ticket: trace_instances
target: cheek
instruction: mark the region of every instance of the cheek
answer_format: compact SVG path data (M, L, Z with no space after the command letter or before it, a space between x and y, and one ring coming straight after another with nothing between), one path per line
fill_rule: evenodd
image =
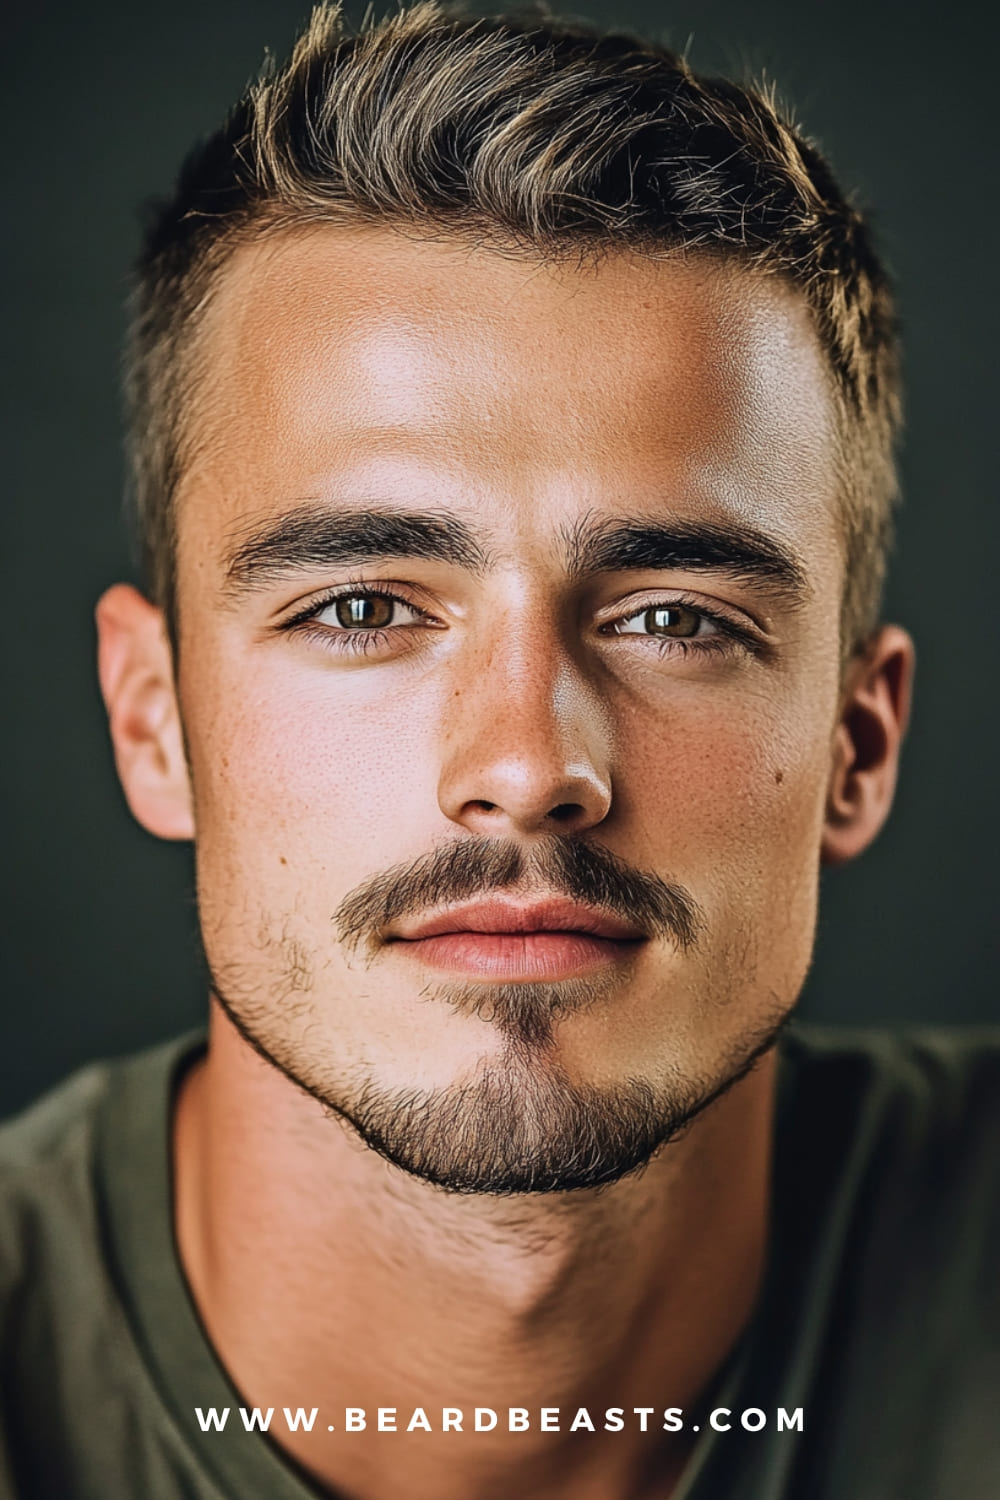
M412 842L406 831L436 806L432 755L433 715L399 714L391 695L354 706L314 674L301 683L290 672L245 674L238 681L208 667L188 688L192 711L185 714L195 797L199 861L227 852L252 865L279 856L301 873L304 866L344 867L348 885L382 861L393 863Z
M778 696L743 694L674 704L672 712L640 727L632 720L629 736L629 774L623 781L631 817L643 830L643 840L656 866L709 892L752 902L755 889L764 894L817 869L829 759L829 728L814 700L795 708Z

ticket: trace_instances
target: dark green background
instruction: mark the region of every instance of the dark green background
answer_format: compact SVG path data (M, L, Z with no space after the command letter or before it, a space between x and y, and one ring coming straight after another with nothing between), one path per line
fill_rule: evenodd
M10 343L4 404L3 684L4 1004L0 1112L15 1106L88 1057L124 1051L198 1021L205 1003L197 959L189 850L159 844L132 824L116 784L93 672L92 604L102 587L131 572L119 504L121 482L116 385L123 298L141 201L167 188L187 144L212 126L269 47L282 52L307 11L303 0L175 0L167 5L61 1L22 9L4 35L5 327ZM817 959L802 1006L811 1015L837 1020L1000 1020L995 982L993 861L998 839L996 752L997 383L995 369L998 216L994 8L959 2L923 8L897 0L636 1L592 6L590 17L663 34L702 67L769 74L874 213L882 244L899 281L906 342L909 426L903 464L906 500L889 600L891 613L915 632L919 656L918 701L895 817L876 847L855 865L826 878Z

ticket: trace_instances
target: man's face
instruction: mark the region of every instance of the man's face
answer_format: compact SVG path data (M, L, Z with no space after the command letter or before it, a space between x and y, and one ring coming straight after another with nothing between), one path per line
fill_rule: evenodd
M327 227L243 248L225 270L202 332L190 449L178 498L179 700L190 764L203 939L217 995L234 1020L284 1071L353 1122L386 1155L426 1177L469 1191L556 1188L612 1179L636 1165L754 1057L796 1000L809 961L840 678L838 624L842 579L828 376L802 297L781 282L701 259L609 258L596 267L554 266L448 243Z

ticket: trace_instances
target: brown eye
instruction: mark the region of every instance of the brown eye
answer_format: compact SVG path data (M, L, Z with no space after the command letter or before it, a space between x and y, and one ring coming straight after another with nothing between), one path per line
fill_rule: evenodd
M347 629L374 629L386 626L390 623L393 617L395 601L382 595L369 594L363 595L344 596L335 601L334 612L338 624Z
M654 636L696 636L703 618L693 609L688 609L687 604L656 604L652 609L646 609L638 616L647 634Z

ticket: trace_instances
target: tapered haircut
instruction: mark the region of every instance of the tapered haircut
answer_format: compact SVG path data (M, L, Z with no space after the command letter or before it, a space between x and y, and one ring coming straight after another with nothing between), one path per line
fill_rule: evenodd
M618 250L657 258L689 253L722 258L791 281L806 299L829 367L835 410L845 576L841 633L845 654L860 647L877 624L896 491L894 445L900 416L897 342L890 287L866 225L816 148L785 118L767 92L698 74L666 47L545 17L475 17L425 2L352 32L332 6L318 7L285 64L267 66L215 134L188 157L174 194L152 212L138 266L127 377L132 502L148 589L175 632L175 494L196 422L198 325L229 255L247 241L310 224L386 226L419 238L453 237L527 259L593 261Z

